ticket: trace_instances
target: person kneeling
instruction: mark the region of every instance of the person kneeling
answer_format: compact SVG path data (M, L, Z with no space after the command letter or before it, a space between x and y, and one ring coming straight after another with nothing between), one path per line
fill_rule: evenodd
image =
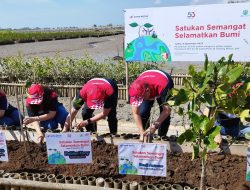
M26 106L28 114L28 117L25 117L23 121L24 124L27 125L29 124L31 128L35 129L38 135L39 141L43 143L44 135L42 131L41 128L42 126L45 132L47 129L54 130L58 128L58 124L60 124L62 128L63 127L68 114L67 110L65 108L62 104L58 102L58 98L57 94L54 90L47 88L42 87L40 84L33 84L28 90L28 96L26 100Z

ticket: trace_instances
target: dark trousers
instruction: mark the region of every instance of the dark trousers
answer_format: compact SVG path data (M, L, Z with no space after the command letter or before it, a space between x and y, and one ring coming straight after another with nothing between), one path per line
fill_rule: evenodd
M140 106L140 115L141 117L144 130L145 130L150 126L150 122L149 120L150 116L150 112L152 107L154 103L154 100L144 100ZM158 135L161 136L166 136L167 134L170 123L170 116L168 116L162 123L159 129L158 130ZM159 105L160 113L163 111L163 103L161 99L162 98L157 98L157 101Z
M118 121L116 116L117 112L117 108L118 94L118 88L116 84L111 80L110 79L106 79L112 86L114 89L115 97L116 97L113 103L110 111L107 117L108 125L109 125L110 133L114 134L117 133ZM89 119L89 118L93 117L93 115L94 109L90 109L85 102L83 109L82 110L82 116L83 120ZM87 131L96 132L97 130L96 123L92 123L88 125L87 124L86 129Z

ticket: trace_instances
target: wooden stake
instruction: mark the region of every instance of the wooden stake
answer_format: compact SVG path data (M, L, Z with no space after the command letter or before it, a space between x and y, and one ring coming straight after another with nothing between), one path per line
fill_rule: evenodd
M15 92L17 104L18 109L19 119L21 129L21 133L23 137L25 149L26 153L27 152L26 141L25 140L25 136L23 130L23 124L21 115L19 102L18 97L18 93L17 86L15 86Z
M72 96L72 90L69 86L69 106L70 120L70 132L72 132L72 121L71 110Z

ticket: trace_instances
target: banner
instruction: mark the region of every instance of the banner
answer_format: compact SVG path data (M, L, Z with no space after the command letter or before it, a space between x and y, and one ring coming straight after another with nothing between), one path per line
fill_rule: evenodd
M247 150L247 170L246 177L246 181L250 181L250 145Z
M119 174L129 174L136 175L153 176L157 176L166 177L166 171L167 173L166 164L166 159L167 149L165 144L140 143L120 143L122 144L118 144L118 148L119 170Z
M130 9L125 9L125 27L124 56L126 61L162 62L165 61L205 61L204 53L208 54L209 60L218 61L222 56L227 57L232 53L234 61L250 61L250 56L249 52L250 46L250 3L237 3L233 4L223 4L187 6L152 8Z
M92 161L91 137L89 132L84 133L46 133L46 142L47 146L48 162L50 164L72 164L87 163L91 163Z
M8 157L8 153L7 148L5 134L1 132L0 133L0 161L4 161L8 162L9 161Z

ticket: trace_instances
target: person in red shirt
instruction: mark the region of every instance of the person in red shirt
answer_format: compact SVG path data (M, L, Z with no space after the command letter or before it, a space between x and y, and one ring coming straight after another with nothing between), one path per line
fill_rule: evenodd
M8 101L6 95L3 91L0 91L0 125L7 126L16 126L16 127L20 126L20 122L19 118L18 109L12 106ZM22 117L22 115L20 116ZM20 119L22 120L22 118Z
M170 123L170 117L171 109L168 105L164 104L167 100L167 95L169 90L174 87L173 81L170 75L160 70L147 70L139 75L139 77L131 84L129 89L130 103L132 106L132 110L135 122L139 130L140 136L140 140L149 134L154 134L158 128L158 136L166 136ZM155 99L156 99L159 105L160 111L160 116L150 125L149 121L151 109L154 103Z
M48 129L53 130L57 129L59 124L63 127L68 113L64 106L60 103L58 102L58 98L57 93L53 90L46 87L44 87L39 84L33 84L28 90L28 96L26 100L26 106L28 114L28 115L29 116L24 118L23 123L26 125L31 124L31 127L35 129L37 131L40 142L42 142L44 138L44 137L43 131L48 131L46 130ZM41 126L43 130L42 132Z
M85 127L87 131L95 132L96 128L94 127L94 123L99 120L107 117L108 122L111 135L117 133L117 123L116 110L118 98L118 88L116 84L112 79L104 78L94 78L89 80L76 95L73 101L73 107L70 114L68 116L64 126L63 132L69 131L70 123L70 116L72 121L75 117L79 109L83 106L82 111L82 116L83 120L77 125L77 129L82 129L80 128ZM93 115L94 110L98 109L102 109L103 107L103 111L99 113L94 116Z

